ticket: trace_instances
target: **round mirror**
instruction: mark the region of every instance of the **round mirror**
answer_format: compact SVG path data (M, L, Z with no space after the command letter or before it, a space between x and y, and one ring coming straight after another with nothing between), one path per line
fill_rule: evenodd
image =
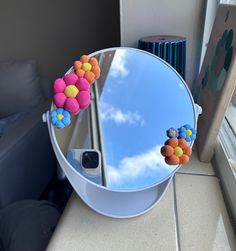
M89 108L82 111L74 117L70 126L61 130L55 128L55 134L59 145L63 153L73 168L87 179L95 183L113 190L123 191L140 190L156 185L171 177L177 169L179 165L168 165L159 151L167 139L166 131L170 128L178 128L187 124L196 129L196 120L193 100L189 90L183 80L175 70L163 60L149 53L140 50L129 48L113 48L106 50L100 51L91 55L97 58L101 71L101 76L93 85L91 89L91 104Z

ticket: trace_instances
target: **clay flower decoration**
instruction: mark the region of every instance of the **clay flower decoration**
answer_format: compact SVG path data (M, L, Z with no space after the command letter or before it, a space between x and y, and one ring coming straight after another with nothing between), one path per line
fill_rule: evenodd
M171 138L177 138L179 135L178 130L174 129L175 128L170 128L170 129L166 131L168 137Z
M185 125L183 126L178 129L180 139L181 138L183 138L188 142L194 141L196 138L196 130L189 125Z
M61 78L56 79L54 83L54 93L53 100L55 105L60 108L63 108L69 112L73 115L79 114L80 110L80 109L84 109L88 107L90 103L90 86L88 82L85 78L81 78L79 77L74 73L70 73Z
M189 160L189 156L192 154L192 150L190 146L188 144L185 139L181 138L179 139L175 138L171 138L165 142L165 144L161 149L161 153L165 158L165 162L170 165L186 164Z
M50 116L52 124L56 126L57 128L61 129L65 127L65 126L69 126L71 121L71 117L70 113L62 108L59 108L50 112Z
M99 78L100 76L100 67L99 67L97 59L94 57L90 57L86 55L84 55L80 57L80 59L74 62L74 68L75 72L79 77L83 77L84 78L91 84L93 84L95 80Z

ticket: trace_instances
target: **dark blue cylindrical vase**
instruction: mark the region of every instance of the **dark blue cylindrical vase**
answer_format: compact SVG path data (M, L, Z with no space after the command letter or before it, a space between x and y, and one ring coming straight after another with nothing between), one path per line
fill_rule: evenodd
M160 36L152 36L143 38L139 40L139 43L138 48L149 52L152 53L161 58L171 65L182 77L184 79L185 79L185 75L186 53L186 38L177 36L170 36L162 35L164 36L158 35Z

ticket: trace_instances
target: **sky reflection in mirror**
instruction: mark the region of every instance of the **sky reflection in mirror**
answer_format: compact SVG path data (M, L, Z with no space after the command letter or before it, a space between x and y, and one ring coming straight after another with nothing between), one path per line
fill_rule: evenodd
M97 83L98 90L100 94L99 107L105 158L105 170L107 183L107 187L120 190L139 189L147 187L160 182L174 172L177 166L171 166L166 164L163 157L160 153L160 149L167 139L166 130L171 127L178 128L185 124L189 124L194 127L194 113L192 101L187 89L180 78L173 69L159 59L144 52L132 49L125 48L121 48L111 52L106 52L101 55L101 72L107 72L105 80Z

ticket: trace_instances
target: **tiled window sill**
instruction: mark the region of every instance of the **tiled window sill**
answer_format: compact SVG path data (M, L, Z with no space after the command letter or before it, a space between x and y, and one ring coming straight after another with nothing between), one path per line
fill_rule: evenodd
M165 250L169 251L176 250L197 251L202 250L207 251L214 250L236 250L236 242L225 206L218 180L210 164L204 164L198 161L196 154L194 153L191 162L187 165L179 170L163 199L149 212L145 215L130 219L114 219L102 216L96 213L85 205L75 193L71 197L61 219L47 250L71 250L91 250L95 251L108 250Z

